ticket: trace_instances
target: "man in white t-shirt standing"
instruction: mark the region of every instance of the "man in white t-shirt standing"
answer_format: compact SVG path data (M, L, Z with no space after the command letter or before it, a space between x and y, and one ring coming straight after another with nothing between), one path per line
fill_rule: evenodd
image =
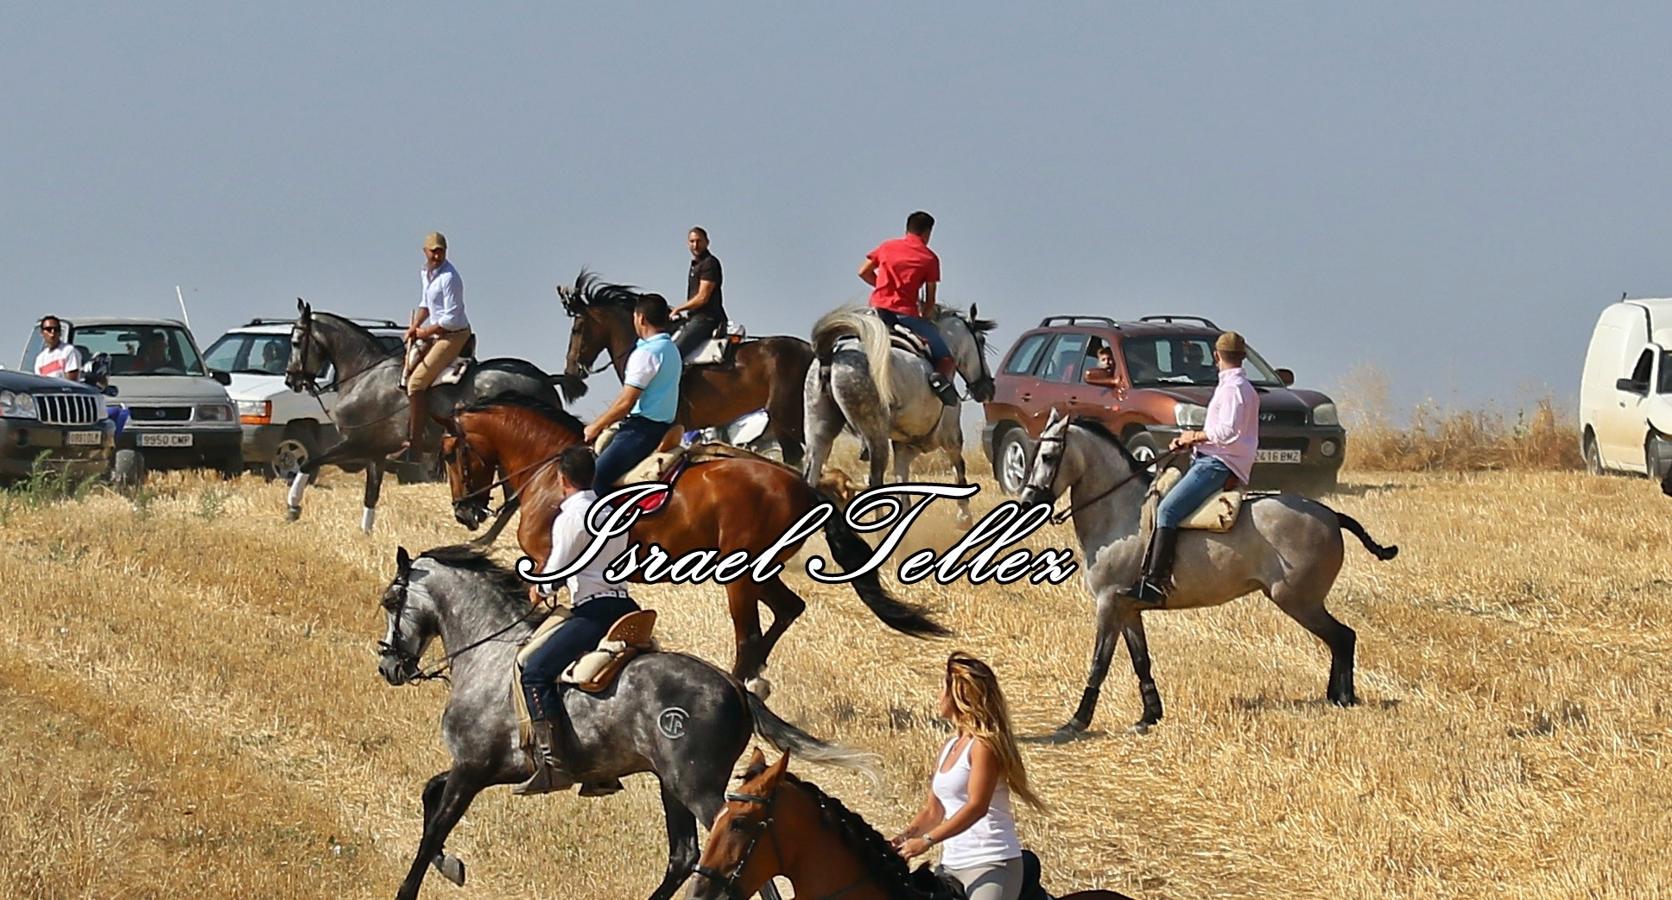
M72 381L81 381L81 362L80 353L74 345L62 340L63 327L57 316L47 315L40 320L39 326L44 346L35 359L34 370L37 375L61 378Z

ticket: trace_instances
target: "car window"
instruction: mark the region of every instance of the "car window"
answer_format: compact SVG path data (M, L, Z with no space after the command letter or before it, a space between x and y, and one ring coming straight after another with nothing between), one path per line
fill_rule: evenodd
M1026 375L1032 371L1050 334L1034 334L1023 339L1013 351L1002 369L1003 374L1018 375Z
M139 324L120 326L90 326L74 328L73 341L89 355L106 352L111 357L111 375L206 375L207 371L192 345L184 329L176 326Z
M1134 385L1157 384L1210 386L1217 383L1217 370L1213 360L1213 337L1202 335L1125 338L1122 344L1130 377ZM1246 355L1243 369L1252 384L1271 387L1281 387L1282 383L1270 366L1251 348Z
M1672 351L1663 351L1661 355L1657 393L1664 394L1672 394Z
M1651 378L1654 355L1652 350L1646 349L1639 356L1630 376L1630 380L1635 384L1647 387Z
M1080 378L1089 336L1082 334L1063 334L1057 336L1046 356L1044 368L1040 375L1042 379L1059 382L1077 382Z
M247 358L249 344L248 335L236 334L227 334L216 340L205 352L205 363L212 369L233 372L240 371Z

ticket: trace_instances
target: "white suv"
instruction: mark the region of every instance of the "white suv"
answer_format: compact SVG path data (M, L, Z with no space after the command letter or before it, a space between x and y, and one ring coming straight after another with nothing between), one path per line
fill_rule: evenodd
M335 405L334 373L329 368L318 374L322 390L318 397L289 390L283 376L291 354L290 335L294 319L257 319L227 332L212 344L205 355L211 368L232 373L227 392L236 405L243 432L243 458L246 465L267 475L288 481L303 464L336 441L337 435L328 413ZM392 353L401 350L404 329L393 321L381 319L354 319L369 329Z

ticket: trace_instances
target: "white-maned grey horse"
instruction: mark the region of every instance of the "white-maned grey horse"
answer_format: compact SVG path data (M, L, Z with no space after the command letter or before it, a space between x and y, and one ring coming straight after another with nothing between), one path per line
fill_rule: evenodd
M1057 731L1063 739L1088 729L1118 638L1124 637L1139 684L1144 712L1133 729L1142 733L1162 718L1162 704L1151 673L1141 612L1156 607L1139 604L1122 593L1137 579L1144 548L1140 530L1141 510L1150 480L1146 468L1098 420L1063 417L1054 409L1040 437L1020 500L1026 506L1052 503L1065 492L1083 556L1085 581L1097 604L1097 632L1087 684L1074 717ZM1258 590L1328 646L1332 656L1326 699L1342 707L1357 703L1353 682L1355 632L1329 614L1324 604L1345 557L1342 530L1352 533L1378 560L1392 560L1399 548L1379 546L1357 521L1314 500L1290 494L1247 499L1235 525L1225 534L1191 530L1180 533L1173 575L1175 585L1161 609L1213 607Z
M531 616L524 582L474 547L456 546L430 550L413 559L404 548L397 550L396 573L380 600L388 618L377 670L386 681L398 686L434 676L419 669L426 646L439 637L448 653L450 692L441 720L442 738L453 760L450 768L430 778L422 791L423 829L417 853L396 897L413 900L432 864L457 884L464 884L464 865L444 852L445 840L478 793L490 786L522 782L534 767L521 746L518 718L511 701L512 669L518 648L543 617ZM857 771L876 781L875 757L817 739L777 716L734 678L703 660L677 652L644 654L626 663L612 686L597 694L564 690L566 769L588 782L599 782L649 771L659 780L669 842L669 862L651 900L672 898L700 857L697 822L710 825L725 804L725 791L735 763L753 734L806 760ZM776 890L765 889L762 896L776 900ZM577 882L589 873L575 872Z
M925 451L943 450L952 463L958 485L967 484L959 406L946 406L928 385L933 366L920 356L892 347L889 327L867 307L844 307L819 318L812 332L816 363L808 372L805 388L806 435L808 440L807 481L818 484L835 439L846 425L858 434L870 457L869 488L883 484L892 449L896 480L907 481L913 460ZM935 319L974 401L985 402L993 397L993 380L987 365L985 336L997 323L980 319L973 305L968 314L942 304ZM959 500L962 513L968 519L968 500Z

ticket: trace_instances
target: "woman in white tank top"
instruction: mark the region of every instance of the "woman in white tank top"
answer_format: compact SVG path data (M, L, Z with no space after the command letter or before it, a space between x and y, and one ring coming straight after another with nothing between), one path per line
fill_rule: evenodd
M902 856L910 860L937 845L944 845L941 870L964 884L970 900L1018 900L1023 884L1022 852L1011 804L1012 793L1036 808L1043 806L1030 787L1009 722L1008 707L990 666L960 651L949 656L939 713L953 724L957 733L940 751L927 800L905 831L892 840Z

